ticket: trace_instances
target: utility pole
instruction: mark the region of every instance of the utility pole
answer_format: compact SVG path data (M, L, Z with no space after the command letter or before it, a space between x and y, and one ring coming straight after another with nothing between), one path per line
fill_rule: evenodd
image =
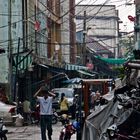
M9 88L8 90L10 98L11 100L12 94L12 59L13 61L12 52L12 42L11 29L11 25L12 11L11 6L12 8L11 1L12 0L9 0L8 5L8 15L9 13L8 20L8 52L9 66L9 74L8 79L9 85L8 89Z
M135 59L140 59L140 1L139 0L135 0L136 8L136 17L135 21L136 19L134 28L135 30L135 50L133 51L134 53Z
M119 11L117 9L116 13L117 12L116 14L117 18L117 39L116 37L117 46L115 50L116 50L115 53L115 57L116 59L120 57L120 44L119 46L120 40L120 24L123 23L119 18L119 12L118 14Z
M14 93L13 97L14 101L17 101L16 97L18 97L17 92L18 94L17 90L18 78L18 62L19 54L20 42L20 38L18 38L18 46L16 58L16 65L15 78L14 88L14 92L13 95Z
M82 138L83 125L82 127L83 122L81 121L83 121L82 118L82 103L81 105L82 101L82 95L83 97L82 90L80 95L79 93L79 97L78 106L79 104L78 112L77 121L80 122L80 128L77 132L77 135L76 140L81 140ZM85 55L86 57L86 42L85 42L87 30L86 29L86 11L84 11L84 15L83 26L83 38L82 53L82 64L85 65L86 61L85 62L86 58Z
M85 65L86 61L86 41L85 43L86 39L86 32L87 34L86 25L86 11L84 11L84 15L83 26L83 45L82 49L83 47L82 52L82 58L83 56L82 60L83 60L82 64Z

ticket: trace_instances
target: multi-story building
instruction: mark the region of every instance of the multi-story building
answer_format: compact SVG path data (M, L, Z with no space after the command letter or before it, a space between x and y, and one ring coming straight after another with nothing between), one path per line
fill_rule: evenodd
M23 96L27 96L31 95L32 82L36 82L42 79L42 77L46 79L51 76L44 71L39 67L35 67L33 70L32 64L36 64L36 66L43 64L54 67L60 67L66 63L75 63L76 48L75 47L75 24L74 19L75 11L74 9L75 1L67 0L29 0L1 0L0 3L0 42L1 48L4 48L6 52L0 55L0 77L1 83L8 85L8 89L7 93L11 96L13 100L16 100L16 97L23 99ZM29 71L34 70L33 74Z
M45 0L29 0L31 1L23 0L3 0L1 1L0 2L0 14L1 12L0 19L0 40L1 46L5 51L5 53L1 54L0 55L0 71L1 75L0 79L2 84L6 85L7 93L14 100L16 100L17 93L16 92L17 87L16 86L18 82L20 84L19 89L21 94L24 94L22 89L20 89L20 85L28 94L30 87L25 86L28 85L31 79L30 80L30 76L28 73L28 68L32 63L33 62L43 63L47 62L45 61L48 55L47 52L47 43L48 37L47 24L47 1Z
M11 93L13 89L14 88L12 88L14 84L12 86L13 80L13 71L14 59L13 54L17 52L19 47L20 51L23 49L23 43L22 41L19 45L18 40L18 38L23 38L22 29L23 29L22 15L22 2L18 0L3 0L1 1L0 2L0 14L1 12L0 19L0 40L1 46L4 50L5 48L5 53L0 55L0 77L1 83L3 83L6 87L7 93L11 96L12 96Z
M76 27L77 31L83 30L84 29L84 25L83 22L85 17L86 23L85 21L86 27L87 32L88 30L88 36L92 37L95 41L97 41L103 46L104 46L110 50L114 55L114 57L117 57L118 37L118 20L119 20L118 16L118 12L115 7L114 5L78 5L76 8ZM86 14L84 16L84 12L85 10ZM110 56L106 56L104 57L108 57ZM88 43L87 44L88 46Z

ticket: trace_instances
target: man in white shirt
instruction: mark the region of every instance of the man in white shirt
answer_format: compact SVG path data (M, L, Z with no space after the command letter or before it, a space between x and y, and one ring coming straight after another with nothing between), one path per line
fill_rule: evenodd
M36 97L38 102L40 103L40 120L41 134L42 140L47 140L46 135L46 129L47 127L48 135L48 139L51 140L52 140L51 135L52 137L52 112L53 114L52 109L52 101L54 96L55 98L55 94L52 94L54 93L48 91L45 87L41 87L35 94L34 97Z

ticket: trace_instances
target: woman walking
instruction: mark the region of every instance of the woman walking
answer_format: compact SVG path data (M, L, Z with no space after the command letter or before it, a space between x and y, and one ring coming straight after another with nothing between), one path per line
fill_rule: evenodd
M60 109L61 115L64 114L68 114L69 108L69 106L67 98L66 98L64 93L61 94L60 105Z

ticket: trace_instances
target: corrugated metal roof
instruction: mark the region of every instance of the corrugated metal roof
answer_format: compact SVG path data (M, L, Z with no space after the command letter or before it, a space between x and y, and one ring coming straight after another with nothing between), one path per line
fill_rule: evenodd
M87 36L86 39L86 43L87 41L86 46L88 50L89 48L89 50L94 52L98 54L102 54L107 53L108 54L112 52L106 48L108 47L106 46L104 46L101 44L96 40L91 37Z

